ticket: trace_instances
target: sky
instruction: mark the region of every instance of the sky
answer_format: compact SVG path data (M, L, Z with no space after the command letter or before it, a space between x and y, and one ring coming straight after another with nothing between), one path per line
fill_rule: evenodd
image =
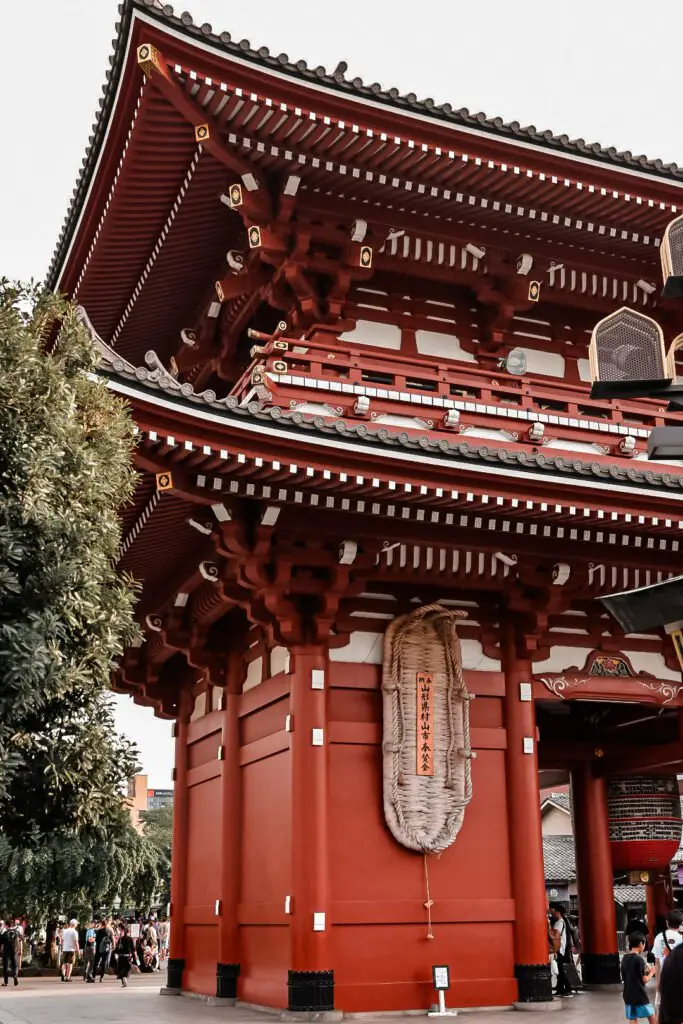
M683 4L678 0L564 0L486 0L475 3L458 0L343 0L343 4L310 0L267 0L235 5L223 0L189 0L174 6L177 14L188 8L198 25L207 20L217 32L228 30L233 37L333 70L341 59L349 64L347 75L451 104L590 141L683 164L680 107L679 49L683 30ZM46 273L91 130L112 47L118 0L0 0L0 277L42 279ZM173 756L169 725L122 697L117 698L117 725L137 742L151 786L169 786Z

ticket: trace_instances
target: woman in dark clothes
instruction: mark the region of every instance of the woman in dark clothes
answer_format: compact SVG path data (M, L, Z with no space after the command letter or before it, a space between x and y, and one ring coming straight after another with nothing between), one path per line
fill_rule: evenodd
M683 943L668 952L662 967L659 984L659 992L660 1002L658 1019L660 1024L683 1024Z
M127 979L131 969L131 966L135 959L135 947L132 939L128 934L128 928L124 925L120 925L119 938L115 949L117 960L117 977L122 983L122 987L127 987Z

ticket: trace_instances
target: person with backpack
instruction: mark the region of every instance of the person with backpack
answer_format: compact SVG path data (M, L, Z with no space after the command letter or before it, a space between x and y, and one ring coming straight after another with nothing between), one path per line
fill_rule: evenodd
M650 1001L646 986L653 975L655 968L647 965L643 954L646 942L644 934L633 931L629 936L629 951L621 960L621 975L623 983L623 998L625 1006L625 1015L627 1020L648 1020L650 1024L655 1024L655 1010Z
M666 923L666 928L656 935L652 948L652 953L655 959L657 991L659 987L662 969L665 961L671 951L683 942L683 934L681 930L683 923L683 912L676 910L671 910L667 916Z
M84 950L83 949L84 961L84 983L95 983L94 969L96 950L96 938L97 924L96 920L92 920L85 933Z
M13 978L14 987L19 985L18 975L22 957L23 928L18 924L11 921L7 923L3 922L0 931L0 940L2 951L3 975L3 987L8 987L10 972Z
M105 973L109 968L110 963L114 947L114 932L111 923L111 917L100 921L100 926L96 932L96 950L95 963L92 974L96 977L98 968L100 969L100 982L102 982Z
M557 968L557 987L556 994L560 997L573 998L574 992L567 976L567 970L571 955L569 931L563 908L559 903L550 903L551 933Z

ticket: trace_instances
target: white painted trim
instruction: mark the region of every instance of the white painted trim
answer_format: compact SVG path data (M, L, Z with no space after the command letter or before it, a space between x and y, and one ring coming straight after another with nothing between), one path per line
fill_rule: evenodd
M292 75L262 66L244 59L202 40L192 38L162 22L162 30L167 34L200 50L212 53L221 59L253 70L257 68L259 72L269 77L318 92L340 97L356 104L424 123L435 124L444 128L537 153L541 152L586 166L590 166L656 182L683 188L683 183L644 172L589 158L514 139L509 139L494 132L487 132L420 114L414 111L402 110L385 103L381 103L328 87L307 79L299 79ZM131 24L131 35L136 18L159 29L161 22L135 9Z
M439 467L450 466L454 468L488 476L522 479L537 482L541 478L562 485L584 489L588 487L610 493L623 493L678 502L683 502L683 493L667 492L636 487L624 487L615 481L608 483L592 478L587 482L567 476L545 473L540 476L512 466L501 468L485 463L451 461L447 458L435 459L425 454L402 450L396 453L390 449L377 447L375 454L395 462L406 462ZM304 431L295 432L280 428L276 434L287 440L316 445L338 451L343 437L329 438L319 435L311 436ZM181 413L191 418L225 426L225 417L196 406L184 406ZM230 422L230 426L238 430L273 437L272 425L234 418ZM169 411L178 412L180 407L152 391L145 393L142 399ZM106 382L109 388L126 396L140 400L140 391L118 380L110 379ZM368 455L368 448L350 440L342 446L354 454Z

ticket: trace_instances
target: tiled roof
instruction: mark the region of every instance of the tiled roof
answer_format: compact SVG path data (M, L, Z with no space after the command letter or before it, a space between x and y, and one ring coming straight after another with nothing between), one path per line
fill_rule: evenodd
M181 33L190 39L209 43L229 56L234 56L307 83L321 84L338 92L384 105L397 110L415 113L433 120L475 129L507 140L529 143L560 154L567 153L678 181L683 180L683 170L675 163L668 163L593 143L580 138L572 140L565 134L557 135L549 130L540 131L533 125L523 126L517 121L505 122L500 118L490 118L484 113L472 113L465 108L454 109L449 103L437 104L431 97L419 101L413 92L402 96L396 88L385 89L378 83L366 84L358 77L346 79L347 64L343 60L331 74L322 66L311 67L303 60L291 61L287 54L272 55L266 47L254 48L248 40L234 41L229 32L214 33L211 24L195 25L188 11L176 16L172 6L157 0L124 0L119 6L120 20L117 24L114 49L91 135L72 199L46 280L48 287L54 287L95 168L125 61L128 31L135 8L144 10L163 25Z
M112 362L113 376L124 379L143 390L163 391L165 399L187 406L189 412L194 407L201 406L225 418L226 423L235 417L267 422L271 429L294 429L314 434L333 436L370 447L390 447L419 452L437 458L455 459L463 463L482 462L495 466L525 470L540 476L550 473L571 478L594 479L621 484L625 488L648 486L662 488L666 491L683 490L683 474L633 466L623 467L610 462L586 461L567 454L556 456L454 440L423 434L410 434L406 431L390 430L385 427L293 411L283 411L279 406L263 406L254 400L244 407L234 396L218 398L213 391L194 392L189 382L181 385L162 369L136 368L117 357ZM154 355L155 367L160 361Z
M576 858L574 852L574 836L543 836L543 861L545 868L545 882L573 882L576 877Z
M646 898L646 891L645 886L639 885L614 885L614 892L615 899L622 904L629 903L645 902Z
M570 811L571 807L570 797L568 793L550 793L541 797L541 803L551 802L566 811Z

